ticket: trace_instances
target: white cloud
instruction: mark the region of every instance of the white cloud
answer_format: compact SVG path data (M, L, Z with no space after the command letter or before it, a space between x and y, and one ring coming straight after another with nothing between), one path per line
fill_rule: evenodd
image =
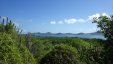
M56 24L56 21L51 21L50 24Z
M51 21L50 24L57 24L55 23L61 24L65 24L63 23L70 24L81 23L90 22L88 21L93 21L94 18L98 19L100 16L106 16L110 18L110 16L106 13L101 13L103 14L97 13L95 14L90 16L89 15L87 19L81 18L70 18L58 21Z
M107 16L109 19L110 17L111 16L106 13L102 13L102 16Z
M103 13L101 14L97 13L97 14L92 15L88 17L88 21L93 21L93 17L94 18L98 19L100 16L107 16L109 19L110 17L107 13Z
M70 18L72 19L65 19L64 22L68 24L73 24L77 22L78 21L74 18Z
M63 24L63 21L58 21L58 24Z
M97 14L92 15L88 17L88 21L93 21L93 18L97 18L97 19L101 16L98 12Z
M81 23L85 22L85 19L80 18L82 19L71 18L70 19L66 19L59 21L51 21L50 24L57 24L55 23L61 24L65 24L63 23L70 24Z
M68 24L73 24L78 23L82 23L86 22L85 19L80 18L82 19L80 19L73 18L69 19L65 19L64 22Z

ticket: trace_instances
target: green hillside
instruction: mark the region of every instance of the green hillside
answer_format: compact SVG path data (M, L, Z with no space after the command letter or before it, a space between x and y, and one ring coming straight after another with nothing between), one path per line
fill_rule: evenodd
M13 21L7 21L6 25L5 23L4 25L4 19L2 23L0 23L0 64L106 64L106 62L105 60L107 56L106 53L106 48L105 46L108 41L99 39L87 39L71 37L36 37L31 35L33 34L30 33L26 34L22 34L22 31L17 28L12 22Z

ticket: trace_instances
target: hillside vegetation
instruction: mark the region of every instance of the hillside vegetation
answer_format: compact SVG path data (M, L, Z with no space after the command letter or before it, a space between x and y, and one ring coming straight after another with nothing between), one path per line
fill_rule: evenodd
M0 64L106 64L107 62L105 61L107 56L105 46L108 41L97 39L86 39L71 37L33 37L31 33L25 34L20 33L23 32L17 28L12 22L12 21L7 18L8 19L3 19L2 23L0 23Z
M27 47L21 42L23 41L19 41L22 39L19 39L23 36L20 36L19 32L17 31L15 26L14 25L11 21L9 22L8 23L8 19L7 17L7 21L6 25L3 18L3 23L0 24L0 64L36 64L35 60L33 56L29 51Z

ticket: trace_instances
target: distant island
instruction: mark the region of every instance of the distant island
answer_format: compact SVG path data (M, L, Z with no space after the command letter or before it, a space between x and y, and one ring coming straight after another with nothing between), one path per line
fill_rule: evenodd
M36 33L32 33L33 36L44 37L74 37L87 38L92 38L101 39L105 39L102 33L98 31L97 32L89 33L75 33L77 34L71 33L50 33L52 32L42 33L38 32Z

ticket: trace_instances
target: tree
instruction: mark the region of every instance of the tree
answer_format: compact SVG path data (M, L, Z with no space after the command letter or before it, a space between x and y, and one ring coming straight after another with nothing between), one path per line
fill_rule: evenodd
M106 16L101 16L98 18L95 17L93 23L97 23L97 27L101 29L100 30L104 35L107 40L106 47L105 46L106 50L106 55L105 59L107 64L113 64L113 16L108 16L110 17Z
M98 18L94 18L94 19L93 23L97 23L97 27L101 29L100 30L104 35L106 39L107 37L107 40L113 40L113 16L108 17L106 16L102 16Z

